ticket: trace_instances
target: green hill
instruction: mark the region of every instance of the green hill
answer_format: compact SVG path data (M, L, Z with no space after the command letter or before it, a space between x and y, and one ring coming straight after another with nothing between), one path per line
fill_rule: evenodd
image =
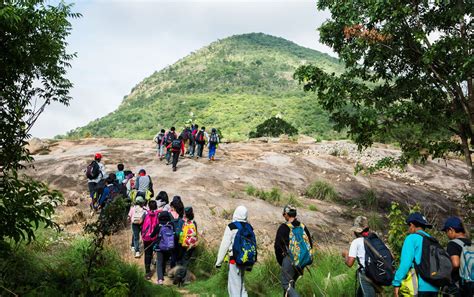
M143 139L152 137L161 128L168 128L173 125L180 129L191 119L201 126L218 128L227 140L241 140L247 138L249 132L269 117L278 115L295 126L301 133L323 138L331 138L339 136L332 129L327 113L322 110L314 100L314 94L306 94L292 77L296 68L305 63L313 63L331 72L341 73L344 67L334 58L314 50L302 47L290 41L261 33L252 33L232 36L215 42L191 54L172 65L153 74L134 87L129 95L125 97L117 110L80 128L70 131L66 137L110 137Z

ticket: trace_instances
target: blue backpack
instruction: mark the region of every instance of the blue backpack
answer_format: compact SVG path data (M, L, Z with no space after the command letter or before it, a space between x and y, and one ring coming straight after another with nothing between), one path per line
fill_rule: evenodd
M249 267L253 266L257 260L257 247L255 234L251 225L247 223L239 222L232 222L238 230L235 236L232 248L233 256L235 260L237 265Z
M175 235L172 224L170 223L165 224L167 225L162 225L160 229L158 239L159 239L158 250L161 251L169 251L174 249L175 245Z
M299 227L295 227L290 223L286 223L290 230L289 241L289 248L288 253L293 266L298 270L301 271L308 265L312 264L313 258L313 252L307 235L304 230L304 225L301 223Z
M124 179L125 179L125 175L124 171L118 171L114 174L116 174L116 178L118 183L121 184Z

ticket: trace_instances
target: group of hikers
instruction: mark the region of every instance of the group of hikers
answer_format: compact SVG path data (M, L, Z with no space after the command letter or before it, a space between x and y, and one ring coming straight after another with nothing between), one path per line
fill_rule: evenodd
M193 124L189 127L185 127L181 133L177 135L175 127L171 127L168 132L164 129L157 133L153 140L157 146L157 157L162 161L164 157L167 161L167 165L172 164L173 171L176 171L180 154L183 158L186 155L192 159L196 155L197 158L202 158L204 147L207 145L209 151L208 156L208 161L214 161L215 159L216 150L220 141L216 128L211 128L211 134L207 134L205 126L200 128L197 124Z
M370 230L367 218L362 216L357 217L351 230L356 238L352 242L348 251L342 252L345 264L351 268L357 260L358 266L356 275L357 287L355 295L369 297L374 296L383 291L383 286L393 286L395 296L460 296L474 296L474 247L460 218L450 216L446 221L442 230L450 240L446 251L428 231L432 226L420 212L410 213L406 220L408 235L404 240L397 270L394 266L394 258L391 252L381 239ZM129 198L132 203L128 216L132 231L131 249L137 259L144 253L146 279L152 278L151 264L156 262L157 284L163 284L165 274L173 275L173 284L183 284L186 278L188 266L198 242L199 237L192 206L185 207L180 196L176 196L169 202L168 194L163 191L154 196L152 179L144 169L140 169L137 177L122 164L118 164L116 172L106 175L105 167L101 162L102 154L96 154L94 160L86 169L91 199L91 208L100 210L105 208L109 202L119 195ZM297 209L291 205L285 205L282 213L285 221L277 230L274 245L276 259L281 267L280 280L284 296L299 296L296 290L296 282L302 276L304 271L313 261L313 244L311 234L306 226L297 219ZM228 296L247 296L244 281L245 272L252 270L253 265L257 262L257 240L252 226L249 222L247 208L239 205L234 211L232 220L225 229L215 264L216 268L220 268L225 261L229 263L228 280ZM166 271L168 261L170 269Z

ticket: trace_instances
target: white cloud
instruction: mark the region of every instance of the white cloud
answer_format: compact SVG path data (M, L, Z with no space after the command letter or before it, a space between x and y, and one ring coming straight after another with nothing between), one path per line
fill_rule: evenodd
M82 13L84 17L72 21L73 27L72 34L69 38L69 50L79 53L67 75L74 84L71 94L73 98L69 107L64 107L57 104L50 105L31 131L35 137L52 137L83 125L116 109L122 100L136 84L154 72L174 63L181 58L214 41L236 34L260 32L282 37L307 47L330 53L330 49L318 42L319 37L316 29L325 19L329 18L329 12L318 12L314 1L272 1L268 0L240 1L198 1L190 0L172 1L101 1L78 1L73 11Z

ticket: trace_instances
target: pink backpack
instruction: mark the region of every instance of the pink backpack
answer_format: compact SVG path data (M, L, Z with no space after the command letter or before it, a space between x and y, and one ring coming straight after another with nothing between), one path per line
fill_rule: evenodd
M150 236L153 231L158 223L158 213L160 213L157 210L153 211L148 211L146 215L142 225L142 237L143 241L147 241L147 242L151 241L155 241L157 238L158 234L153 237Z

